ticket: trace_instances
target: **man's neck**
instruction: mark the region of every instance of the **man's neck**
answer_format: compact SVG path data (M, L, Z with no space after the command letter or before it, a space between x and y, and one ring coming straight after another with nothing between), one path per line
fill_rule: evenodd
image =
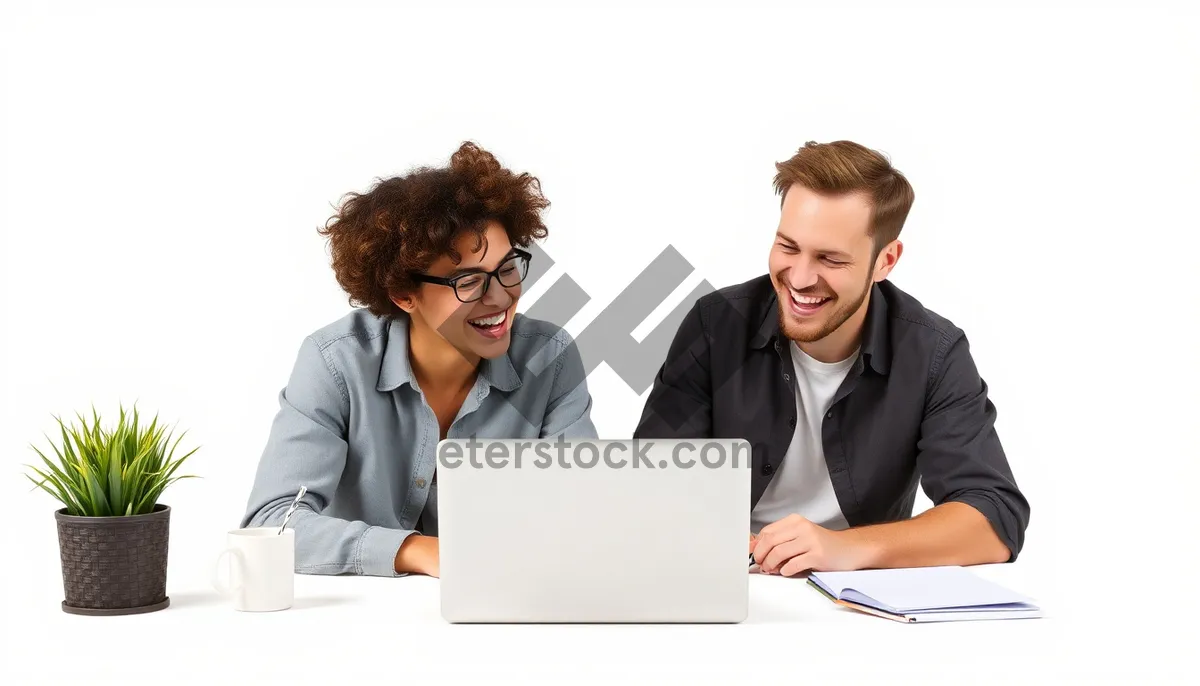
M797 342L798 347L809 356L823 363L834 363L847 359L860 345L870 300L869 291L857 311L837 329L820 340L812 342Z
M427 394L431 392L456 394L473 386L476 378L480 359L474 355L467 355L452 346L443 338L428 330L426 326L414 323L409 332L409 356L414 375L422 389Z

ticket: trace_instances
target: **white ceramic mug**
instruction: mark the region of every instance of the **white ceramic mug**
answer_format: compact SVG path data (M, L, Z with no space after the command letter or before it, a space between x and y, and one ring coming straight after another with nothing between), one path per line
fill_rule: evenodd
M231 530L227 534L227 547L218 557L213 574L213 585L221 594L232 598L235 610L251 612L269 612L290 608L294 599L294 575L295 541L294 530L286 529L280 534L277 526ZM222 563L226 558L230 559L228 582L221 580Z

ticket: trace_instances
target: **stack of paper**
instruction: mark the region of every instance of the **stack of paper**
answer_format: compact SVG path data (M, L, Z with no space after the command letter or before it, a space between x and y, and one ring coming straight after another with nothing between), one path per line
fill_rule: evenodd
M1034 618L1043 616L1041 610L1027 598L981 578L961 566L869 570L845 572L813 572L808 583L838 604L874 615L902 622L931 622L994 619Z

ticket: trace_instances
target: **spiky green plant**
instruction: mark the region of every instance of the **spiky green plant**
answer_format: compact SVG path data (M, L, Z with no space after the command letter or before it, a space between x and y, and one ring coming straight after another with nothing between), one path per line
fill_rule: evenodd
M116 426L110 430L102 426L100 417L93 406L91 423L78 413L78 422L70 425L55 417L61 431L61 443L56 443L47 436L58 459L53 461L34 445L34 450L41 458L46 470L26 464L39 478L26 474L31 481L61 502L69 515L102 517L139 515L151 512L165 489L177 480L194 477L190 475L176 475L176 471L198 448L176 458L175 452L186 431L172 442L173 431L159 425L156 415L147 427L140 425L136 405L129 414L122 405Z

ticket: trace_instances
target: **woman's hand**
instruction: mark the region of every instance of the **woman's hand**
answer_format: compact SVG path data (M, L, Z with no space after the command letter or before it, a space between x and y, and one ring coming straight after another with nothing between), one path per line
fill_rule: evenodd
M438 577L440 571L438 538L414 533L405 539L397 553L394 566L397 573L412 573Z

